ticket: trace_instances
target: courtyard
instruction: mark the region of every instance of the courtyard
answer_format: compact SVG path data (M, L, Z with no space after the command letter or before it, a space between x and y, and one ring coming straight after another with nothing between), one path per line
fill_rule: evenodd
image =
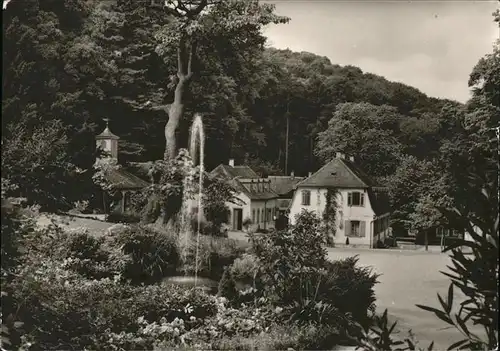
M404 335L407 331L411 329L422 346L426 346L433 340L435 344L435 349L440 350L445 349L454 342L461 338L461 334L454 329L450 329L433 314L419 309L414 305L419 304L427 305L439 308L436 292L446 296L449 280L439 272L447 270L446 266L450 263L449 255L443 253L407 250L378 250L339 248L330 248L328 253L329 257L333 260L355 255L359 255L359 264L373 267L373 270L381 275L379 279L380 283L375 286L378 312L382 312L387 308L391 320L397 320L400 333Z
M410 328L422 346L426 346L434 341L436 350L445 349L454 342L461 338L461 334L441 321L433 314L417 308L416 303L440 308L436 294L446 295L449 281L440 271L447 271L447 266L451 262L449 256L445 253L441 253L439 247L430 246L428 252L422 250L374 249L340 248L328 248L328 256L332 261L358 255L360 265L369 266L380 275L379 282L375 287L377 299L377 308L380 313L387 309L391 321L398 321L397 328L401 336L406 336ZM246 243L247 238L245 233L231 232L229 237ZM456 296L461 296L460 291L455 291Z

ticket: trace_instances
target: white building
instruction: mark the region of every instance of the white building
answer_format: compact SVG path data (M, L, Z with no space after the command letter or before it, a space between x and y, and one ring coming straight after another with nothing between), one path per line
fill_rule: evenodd
M337 194L336 233L332 239L336 246L342 246L346 244L346 239L349 238L349 246L369 247L373 248L379 239L383 241L389 233L390 205L386 188L380 186L360 169L354 162L353 158L347 161L343 155L337 153L337 157L328 163L316 172L297 184L290 208L290 221L293 225L297 215L303 210L314 211L321 219L325 210L327 189L334 189Z
M248 229L253 231L259 229L270 229L274 228L274 217L277 212L276 208L278 195L272 191L270 180L259 177L249 166L235 166L232 158L227 165L222 164L213 169L210 175L228 181L237 191L236 197L240 200L242 204L226 203L230 211L229 225L232 231L240 231L244 229L243 223L251 221Z

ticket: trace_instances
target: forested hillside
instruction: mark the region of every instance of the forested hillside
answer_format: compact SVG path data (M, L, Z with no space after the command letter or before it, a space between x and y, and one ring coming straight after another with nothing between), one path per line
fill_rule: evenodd
M285 23L286 19L274 16L271 8L262 10L258 23L222 22L216 26L205 22L192 66L194 73L184 97L184 115L177 131L178 147L185 147L191 118L196 111L203 115L206 131L206 165L209 169L233 157L237 163L249 163L264 174L295 171L298 176L316 170L337 152L353 155L369 172L391 187L393 204L398 209L394 219L407 223L421 196L415 188L406 189L407 179L430 178L428 168L443 156L442 149L459 136L465 138L463 120L473 107L477 117L479 106L494 106L488 125L494 126L498 118L496 98L487 96L487 89L498 89L494 84L485 90L475 90L476 97L466 106L450 101L429 97L416 89L361 70L353 66L339 66L328 59L311 53L265 48L265 39L258 28L267 23ZM25 0L10 2L3 14L2 137L3 173L24 192L51 194L55 201L65 200L68 204L82 196L67 189L89 189L90 171L95 158L94 136L104 128L103 118L110 118L112 131L120 137L120 162L162 160L165 147L166 108L174 96L178 72L175 47L165 38L165 28L174 28L175 19L156 7L129 0L105 2L93 0ZM471 77L471 86L495 76L488 73L488 69L498 69L498 57L493 55L478 66ZM285 165L287 118L289 122L289 157ZM45 181L30 178L38 172L46 174ZM222 5L217 18L225 18Z

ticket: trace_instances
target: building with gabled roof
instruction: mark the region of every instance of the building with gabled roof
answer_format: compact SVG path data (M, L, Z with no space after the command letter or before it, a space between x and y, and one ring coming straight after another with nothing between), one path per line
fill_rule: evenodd
M337 153L336 157L305 179L297 183L290 207L290 220L293 225L296 217L302 210L314 211L322 219L325 212L327 192L334 189L337 211L335 217L335 236L331 238L336 245L345 245L347 241L350 246L375 247L379 240L383 241L389 233L390 205L388 193L388 189L382 186L369 176L354 162L354 158L346 159L344 155Z
M106 126L102 133L96 136L96 146L103 154L100 159L111 159L116 166L110 167L106 170L105 176L108 182L112 184L113 188L117 190L117 194L112 199L103 192L102 194L103 198L103 211L107 214L111 212L126 212L128 205L128 200L131 192L137 191L149 186L148 182L127 170L124 166L118 163L118 141L121 139L116 135L112 133L109 127L109 120L105 118Z
M277 207L280 212L283 216L289 209L296 185L300 182L306 178L302 177L296 177L293 171L290 176L267 176L271 183L271 188L278 196L277 203Z
M235 231L239 231L243 229L243 222L251 223L248 227L249 230L268 229L274 228L274 218L277 212L276 203L278 196L271 188L271 180L259 177L257 173L248 166L244 165L235 166L233 158L227 165L221 164L215 168L210 173L211 176L226 180L236 189L237 193L236 197L240 200L240 204L236 204L228 202L226 205L230 210L230 216L229 221L231 229Z

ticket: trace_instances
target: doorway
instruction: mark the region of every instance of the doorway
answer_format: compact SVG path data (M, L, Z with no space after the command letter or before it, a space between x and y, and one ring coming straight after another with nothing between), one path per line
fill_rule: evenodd
M233 209L233 230L240 231L242 230L242 218L243 216L242 209L235 209L237 208Z

